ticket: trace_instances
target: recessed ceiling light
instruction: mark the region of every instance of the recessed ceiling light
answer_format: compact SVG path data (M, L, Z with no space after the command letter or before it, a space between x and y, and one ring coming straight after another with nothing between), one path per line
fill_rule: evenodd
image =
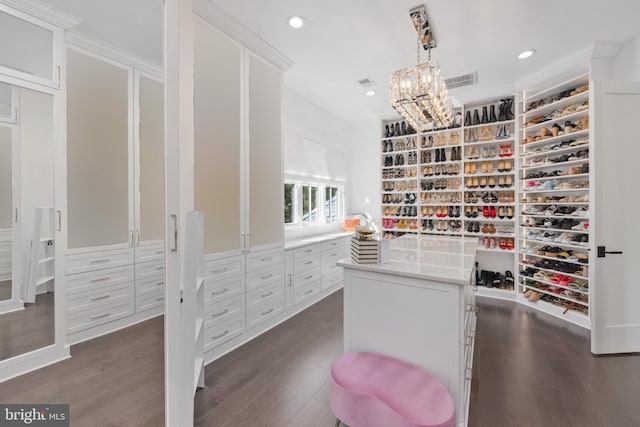
M376 95L376 91L372 90L369 90L365 92L366 95L371 97L372 96Z
M536 53L536 50L534 49L530 49L522 52L518 55L518 59L525 59L530 57Z
M298 15L294 15L288 18L288 22L289 26L295 29L299 29L303 27L305 22L305 21L304 17Z

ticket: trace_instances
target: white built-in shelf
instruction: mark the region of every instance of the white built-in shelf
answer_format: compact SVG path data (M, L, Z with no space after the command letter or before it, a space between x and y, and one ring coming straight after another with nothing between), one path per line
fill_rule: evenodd
M588 178L590 173L582 173L580 174L566 175L552 176L536 178L525 178L519 181L523 183L530 181L538 181L561 180L569 180L579 178ZM525 194L528 191L525 186L524 190Z
M539 123L525 127L521 127L521 131L526 134L530 134L534 132L534 131L538 131L545 127L551 128L553 124L558 123L558 124L563 123L561 127L565 127L563 122L578 120L582 118L589 118L589 110L587 107L585 110L579 111L560 117ZM563 135L564 136L569 135L572 133Z
M521 251L520 254L521 255L525 257L533 257L554 261L560 261L572 264L581 265L581 266L588 265L588 263L583 263L576 260L572 260L564 259L556 257L550 257L545 255L541 255L536 253L526 253ZM582 248L586 250L589 248ZM587 278L583 278L587 280L589 279Z
M567 140L576 140L589 134L589 129L584 129L568 133L554 137L549 137L541 139L540 140L527 143L522 143L521 146L525 149L528 147L535 147L544 146L551 143L560 142Z
M552 241L548 241L532 239L521 238L518 240L525 242L529 242L537 244L544 244L556 246L563 248L575 249L582 250L588 250L588 245L583 245L569 244L558 242ZM529 253L525 255L530 255Z
M581 231L570 229L560 229L554 228L540 227L524 225L524 224L520 226L524 230L538 230L548 232L568 233L572 234L576 233L583 234L587 234L589 233L588 229L587 231Z
M382 136L382 140L396 140L404 138L414 137L418 135L415 133L411 134L397 136L389 137Z
M546 115L546 114L565 107L566 106L575 104L580 105L589 100L589 89L580 93L567 97L565 97L553 102L525 112L518 116L523 119L522 123L526 122L529 118ZM553 95L563 91L559 91L551 95ZM526 103L531 104L532 100Z
M491 126L496 126L506 124L510 124L515 125L515 120L508 120L506 121L500 121L489 123L480 123L482 124L468 126L464 126L464 129L474 129Z
M584 150L588 150L588 143L572 146L567 146L563 148L554 149L528 152L521 153L521 158L526 159L544 157L548 157L560 155ZM588 156L582 159L588 160Z
M515 138L513 134L505 138L494 139L486 141L464 141L464 147L467 148L475 146L493 145L504 144L515 144Z
M533 165L528 166L524 165L520 168L524 171L527 171L539 169L546 169L561 168L569 166L573 166L579 164L581 165L590 162L588 157L578 159L574 160L569 160L565 162L556 162L540 163ZM559 176L553 176L542 178L525 178L528 179L534 179L557 178L570 176L574 175L561 175Z
M533 218L548 219L570 219L583 220L587 220L590 218L587 216L575 216L570 214L566 215L555 215L533 214L529 214L522 212L520 215Z
M536 101L570 89L577 88L585 85L589 83L589 71L555 85L536 92L527 93L527 105L532 101Z
M556 293L545 290L539 289L533 286L526 285L520 282L520 286L544 294L560 298L567 301L576 303L585 306L589 307L589 302L578 301L578 299L567 296L560 293ZM555 284L536 279L530 278L533 281L561 288L565 288L565 287ZM573 289L568 289L573 292L578 292ZM525 275L521 277L526 277Z
M525 268L529 267L536 270L551 273L563 275L579 280L583 281L588 287L588 277L576 274L568 273L553 269L537 267L533 265L525 263L520 262L518 266ZM521 276L524 278L530 278L530 279L555 286L568 288L568 286L561 285L548 281L537 279L533 277L527 276ZM589 295L589 291L580 291L576 289L570 288L569 289L578 293ZM563 261L560 259L556 259L556 261Z

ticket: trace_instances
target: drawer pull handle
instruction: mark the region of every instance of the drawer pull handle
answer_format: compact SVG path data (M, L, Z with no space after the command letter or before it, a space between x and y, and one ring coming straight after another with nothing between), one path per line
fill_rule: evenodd
M466 374L465 379L469 381L472 381L472 369L468 367L466 369Z
M474 305L470 304L467 304L466 307L466 311L468 312L472 312L477 313L478 311L478 307Z
M108 317L111 315L110 313L106 313L98 316L95 316L91 317L91 320L96 320Z
M314 275L310 275L306 277L305 276L304 280L308 280L314 277L312 276Z
M108 277L104 277L96 279L91 280L90 283L95 283L102 282L110 280L110 277L106 276Z
M218 339L228 334L229 332L230 331L226 330L225 331L218 335L211 336L213 340Z
M93 298L90 300L93 302L106 299L110 297L110 294L107 294L102 296Z
M156 286L159 286L164 285L164 281L160 281L162 282L156 282Z
M274 258L270 256L271 257L266 257L261 259L262 262L265 262L270 261Z
M315 291L313 290L315 289L311 289L307 291L303 294L307 295Z
M261 280L265 280L273 277L273 274L267 274L269 275L261 276Z
M269 296L273 295L274 292L272 291L268 292L266 294L262 294L261 297L261 298L265 298Z
M164 266L160 266L155 268L157 269L155 270L159 271L164 270Z
M157 255L161 255L165 252L161 250L162 251L156 251L155 254Z
M303 252L308 253L309 253L313 252L313 249L308 249Z
M156 302L159 302L164 300L164 297L158 297L157 299L156 297Z
M266 311L267 312L262 312L261 315L264 316L269 314L273 312L275 310L272 308Z
M96 264L109 262L111 260L108 258L104 258L106 259L102 259L92 260L89 262L92 264Z
M308 261L303 264L305 265L309 265L313 263L313 261Z
M229 311L230 310L226 309L220 312L216 313L215 313L211 315L211 318L216 318L221 316L229 312Z
M228 292L228 288L224 288L223 290L215 292L212 292L211 295L220 295L225 293Z
M224 268L216 270L212 270L212 273L215 274L226 272L228 269L229 268L225 267Z

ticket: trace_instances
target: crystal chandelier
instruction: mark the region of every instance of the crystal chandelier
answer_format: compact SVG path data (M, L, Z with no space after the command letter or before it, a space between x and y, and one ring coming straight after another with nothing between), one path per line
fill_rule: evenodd
M421 36L426 22L426 8L420 7L411 11L411 16L418 35L417 42L417 66L396 71L392 76L390 82L390 101L393 107L413 128L423 132L439 128L445 128L451 125L453 118L453 107L444 79L441 75L439 65L431 63L431 47L432 41L428 29L424 36L427 41L428 59L426 63L420 63L420 54Z

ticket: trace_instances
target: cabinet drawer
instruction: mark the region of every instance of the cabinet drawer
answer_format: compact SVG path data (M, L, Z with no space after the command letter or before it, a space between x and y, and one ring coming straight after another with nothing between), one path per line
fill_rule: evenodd
M237 295L237 296L226 299L222 301L205 306L204 312L205 320L205 329L209 327L213 324L218 324L226 321L230 318L240 315L244 316L245 307L244 304L245 300L243 295Z
M319 280L321 277L321 270L319 266L313 269L301 272L294 274L294 288L304 287L308 284L315 281Z
M151 277L140 280L136 280L135 285L136 295L137 297L144 296L151 293L154 293L161 289L164 293L165 284L165 280L164 275L159 275L156 277Z
M343 281L343 273L341 270L330 275L323 275L321 286L322 290L333 288L339 286Z
M282 299L283 297L283 292L284 282L277 282L270 285L257 289L247 292L246 297L246 302L248 309L258 304L262 304L264 301Z
M297 304L314 296L321 291L321 280L316 280L310 283L309 283L302 287L296 287L294 290L294 304Z
M161 261L164 262L164 244L160 243L161 244L153 244L149 245L137 246L134 248L135 254L135 262Z
M235 275L244 274L244 260L242 256L238 256L236 257L226 258L212 261L208 261L205 263L204 272L205 279L213 278L217 280Z
M342 271L342 267L340 267L335 263L337 262L333 262L331 263L323 263L322 268L322 274L325 275L331 275L337 273L341 273Z
M151 277L156 277L160 275L164 276L165 267L164 260L159 260L155 261L151 261L143 263L136 263L134 268L135 270L135 279L139 280Z
M321 248L322 252L330 251L334 249L342 249L344 252L345 243L345 239L343 238L338 238L340 239L335 239L330 241L324 242L321 244Z
M116 320L133 314L134 310L134 302L133 298L127 298L121 301L115 301L111 304L102 305L97 309L83 310L76 313L67 313L67 333L70 334Z
M262 304L258 304L253 307L247 309L247 327L250 328L254 327L267 320L281 313L284 308L284 300L281 296L280 298L266 301Z
M284 252L282 248L273 249L257 252L252 252L246 255L246 263L247 272L251 272L274 266L282 266L284 263Z
M321 266L321 260L319 254L314 254L306 257L296 258L294 255L293 267L293 271L294 275L299 273L313 269Z
M338 248L333 248L329 250L323 251L321 259L323 264L335 263L345 257L345 252L344 247L336 247Z
M224 322L212 324L209 328L205 327L205 337L204 341L205 351L208 351L241 334L245 331L245 319L243 315L238 315L231 318Z
M101 305L125 298L132 297L134 291L133 286L133 282L123 282L110 285L103 285L91 290L71 295L67 298L67 312L70 313L80 310L88 309L97 305Z
M293 251L294 262L300 259L315 255L320 255L321 251L322 251L321 244L314 244L295 249Z
M133 264L133 248L121 249L77 254L67 255L67 270L66 274L74 274L115 267L119 267Z
M143 296L136 297L136 312L140 312L154 308L159 307L164 307L165 296L164 287L163 289L158 290L153 293L150 293Z
M77 293L89 291L98 288L104 289L105 287L114 286L122 283L133 282L134 278L132 265L122 267L112 268L86 273L75 274L67 277L67 295L72 295Z
M244 294L244 276L240 275L235 277L228 278L221 280L217 280L210 278L205 280L205 295L204 297L205 303L222 300L235 295Z
M255 289L272 284L275 282L281 284L284 282L283 275L283 265L277 265L260 271L252 272L247 272L246 279L246 286L247 290Z

